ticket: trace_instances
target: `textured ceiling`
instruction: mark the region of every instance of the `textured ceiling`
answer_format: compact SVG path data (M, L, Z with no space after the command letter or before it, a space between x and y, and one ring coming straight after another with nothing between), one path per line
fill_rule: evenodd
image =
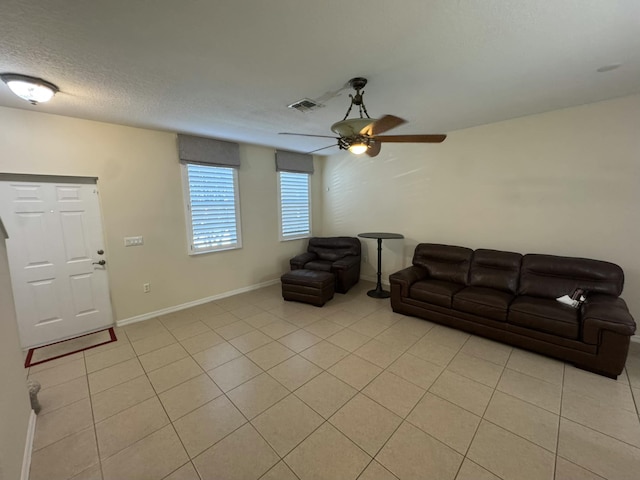
M102 2L77 0L1 0L0 5L0 73L21 73L41 77L57 85L61 91L50 103L34 107L12 95L3 83L0 87L0 105L135 126L190 133L307 152L328 145L327 139L281 136L282 131L329 135L332 122L342 119L349 101L345 83L355 75L369 78L364 99L371 117L394 114L410 121L392 133L440 133L529 114L640 92L640 2L636 0L398 0L332 0L316 1L292 0L106 0ZM320 100L326 106L308 114L288 109L287 105L303 97ZM598 67L621 62L621 68L604 73L595 72Z

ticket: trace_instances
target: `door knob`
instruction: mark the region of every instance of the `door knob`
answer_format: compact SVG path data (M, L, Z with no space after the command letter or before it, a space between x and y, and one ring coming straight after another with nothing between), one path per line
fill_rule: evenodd
M99 265L103 266L107 263L106 262L105 260L99 260L98 262L94 262L91 264L95 265Z

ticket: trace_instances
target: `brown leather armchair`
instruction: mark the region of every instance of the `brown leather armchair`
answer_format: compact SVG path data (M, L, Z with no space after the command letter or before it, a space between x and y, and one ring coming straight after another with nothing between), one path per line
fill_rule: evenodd
M291 270L303 269L330 272L335 276L335 292L345 293L359 281L360 274L361 252L360 239L353 237L313 237L309 240L307 252L290 259Z

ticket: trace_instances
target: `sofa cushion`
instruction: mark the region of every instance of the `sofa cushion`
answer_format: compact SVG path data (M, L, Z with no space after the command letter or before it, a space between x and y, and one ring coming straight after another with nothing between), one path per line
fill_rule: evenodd
M466 284L468 275L469 267L473 251L467 248L447 245L423 243L416 246L413 258L413 265L426 269L430 277L434 279L461 284Z
M307 251L314 253L322 260L331 261L335 261L350 255L360 256L361 252L361 244L359 239L354 237L312 237L309 241Z
M506 321L509 304L514 299L514 295L499 290L488 288L471 286L467 287L456 293L453 299L453 308L457 310L501 321Z
M328 273L303 269L286 272L286 273L281 276L281 281L282 285L290 285L307 287L318 290L325 289L332 289L334 282L334 278L332 274Z
M319 271L330 272L333 262L325 260L312 260L314 261L307 262L304 266L305 269Z
M513 301L510 306L507 318L507 322L513 324L548 333L572 339L578 339L579 333L579 309L559 303L555 299L551 299L528 296L518 296Z
M522 255L518 253L484 249L479 249L474 252L470 267L469 284L473 286L496 289L515 294L518 288Z
M622 292L624 277L623 271L619 266L612 263L596 260L535 254L528 254L523 257L521 271L519 295L535 296L555 299L563 295L572 295L577 288L583 289L590 293L598 293L619 296Z
M452 299L453 295L465 287L465 285L440 280L428 279L419 281L411 285L409 292L409 297L413 299L430 303L448 308L452 308Z
M310 248L310 251L316 254L319 259L333 262L341 259L351 254L351 249L336 249L320 248L316 247L314 248Z

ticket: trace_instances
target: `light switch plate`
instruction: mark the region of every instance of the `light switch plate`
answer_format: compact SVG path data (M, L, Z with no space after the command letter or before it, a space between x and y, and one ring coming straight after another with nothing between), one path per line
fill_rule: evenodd
M125 247L135 246L139 246L143 245L144 241L142 236L135 236L133 237L124 237L124 243Z

